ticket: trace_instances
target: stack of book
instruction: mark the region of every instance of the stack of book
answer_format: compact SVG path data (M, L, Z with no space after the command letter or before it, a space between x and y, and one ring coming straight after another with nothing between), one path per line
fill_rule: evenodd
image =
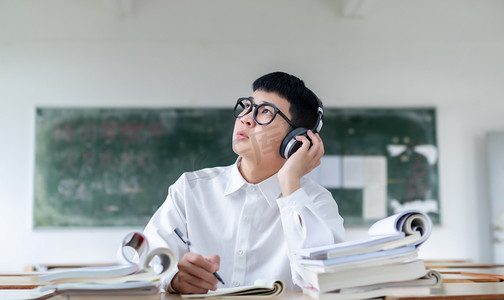
M0 292L0 298L12 300L23 299L47 299L57 295L68 296L84 296L88 295L124 297L128 295L141 295L142 299L160 299L160 278L176 266L176 260L172 251L167 248L156 248L150 252L147 240L141 233L133 232L126 236L122 245L123 264L118 265L91 267L74 268L50 271L36 276L31 276L25 279L35 288L10 289L12 290Z
M357 299L379 297L390 295L398 296L403 295L424 295L429 293L431 287L436 286L442 279L438 272L426 269L424 261L418 258L418 248L430 235L432 228L432 223L428 215L416 210L411 210L396 214L378 221L371 226L368 231L369 237L362 239L324 246L298 250L295 254L302 265L306 278L310 285L302 288L304 293L316 299Z

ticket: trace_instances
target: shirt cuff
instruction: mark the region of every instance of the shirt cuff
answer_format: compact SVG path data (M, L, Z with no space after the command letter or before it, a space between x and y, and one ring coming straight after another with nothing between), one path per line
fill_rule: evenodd
M286 209L292 209L298 212L300 212L306 205L310 203L309 197L303 189L304 188L299 188L299 189L295 191L295 192L288 196L277 199L277 202L281 210Z
M170 271L167 275L162 278L161 283L162 281L162 286L164 291L170 293L180 293L174 289L172 285L172 281L174 277L178 272L178 268L176 267L175 266L174 270Z
M170 281L169 284L166 285L166 292L167 292L171 294L178 294L179 292L175 290L172 286L172 281Z
M293 232L297 236L297 240L304 240L306 237L306 224L304 214L306 207L310 202L309 198L305 191L301 188L295 191L295 192L288 196L277 199L277 204L281 213L281 217L285 228L289 228L288 231Z

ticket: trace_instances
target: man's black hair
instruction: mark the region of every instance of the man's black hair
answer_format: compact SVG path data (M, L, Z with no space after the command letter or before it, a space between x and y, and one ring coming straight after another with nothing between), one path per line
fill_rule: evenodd
M311 129L315 126L318 117L317 110L318 106L323 104L311 90L307 88L302 80L292 75L282 72L274 72L265 75L255 80L252 86L254 91L259 90L267 92L274 92L287 100L290 104L290 113L292 117L292 121L296 126Z

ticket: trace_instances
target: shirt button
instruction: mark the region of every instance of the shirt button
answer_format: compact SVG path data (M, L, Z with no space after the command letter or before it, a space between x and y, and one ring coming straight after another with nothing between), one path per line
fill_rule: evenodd
M250 192L254 192L255 191L255 187L253 186L249 186L248 191Z
M239 282L233 282L233 286L237 287L241 285L240 284Z
M245 216L243 219L244 221L248 221L249 218Z
M243 256L244 252L243 250L240 250L237 252L239 256Z

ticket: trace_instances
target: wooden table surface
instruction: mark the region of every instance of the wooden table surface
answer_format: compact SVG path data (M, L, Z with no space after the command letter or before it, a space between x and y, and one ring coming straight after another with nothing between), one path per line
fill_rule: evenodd
M504 281L492 282L472 282L445 282L436 288L431 288L430 295L406 296L389 296L385 298L389 300L406 299L410 300L417 299L504 299ZM114 299L139 300L151 299L172 300L181 300L180 295L174 294L163 294L159 295L131 295L127 296L123 295L111 296L96 295L90 296L56 296L49 299L53 300L92 300L97 299L110 300ZM18 277L14 275L10 274L8 275L0 275L0 294L2 289L26 289L35 287L38 284L23 276ZM281 300L308 300L313 299L299 292L287 291L281 295L274 298ZM488 273L493 272L488 269L484 270ZM6 279L11 283L8 284ZM16 280L12 281L13 277Z
M449 283L443 284L438 288L431 288L431 295L413 296L388 296L384 298L387 300L404 300L449 299L504 299L504 282L489 282L487 283ZM180 300L184 299L180 295L174 294L163 294L159 295L109 295L105 296L101 295L90 295L82 296L78 295L64 296L58 296L52 297L48 300L138 300ZM314 300L300 292L287 291L281 295L269 299L288 300ZM249 297L248 300L259 299L264 299L264 297Z

